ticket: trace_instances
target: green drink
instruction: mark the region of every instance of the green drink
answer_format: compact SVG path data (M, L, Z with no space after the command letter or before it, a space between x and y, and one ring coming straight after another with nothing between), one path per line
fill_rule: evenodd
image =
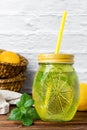
M39 68L37 72L34 80L33 89L33 98L35 102L35 107L38 113L42 120L47 121L68 121L72 119L75 114L76 111L78 106L79 96L79 88L78 79L75 72L74 68L72 66L73 60L73 56L71 55L66 55L62 54L58 55L51 54L47 55L46 54L44 55L40 55L41 59L39 57L40 62L39 63Z

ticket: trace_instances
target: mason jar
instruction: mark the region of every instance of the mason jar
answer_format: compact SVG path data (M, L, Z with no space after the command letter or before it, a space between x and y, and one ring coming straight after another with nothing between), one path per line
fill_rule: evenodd
M74 68L73 67L74 59L74 55L70 54L40 54L38 57L39 67L37 72L36 73L34 80L32 93L35 105L36 110L38 114L43 121L70 121L73 117L75 114L77 110L79 99L79 84L77 75Z

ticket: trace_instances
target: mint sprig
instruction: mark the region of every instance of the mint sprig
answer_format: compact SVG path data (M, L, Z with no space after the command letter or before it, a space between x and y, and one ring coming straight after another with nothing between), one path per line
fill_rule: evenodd
M26 93L22 94L22 95L19 102L16 103L17 108L15 108L12 110L11 111L10 116L9 114L8 120L13 120L20 121L24 124L22 125L29 126L33 123L34 120L39 119L39 117L37 113L35 108L32 107L34 103L34 100L27 94Z

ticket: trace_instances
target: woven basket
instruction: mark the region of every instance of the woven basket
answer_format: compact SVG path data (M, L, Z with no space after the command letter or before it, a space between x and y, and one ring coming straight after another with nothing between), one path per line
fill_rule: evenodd
M25 75L24 77L23 74L19 74L19 75L13 78L5 79L0 79L0 90L9 90L13 91L18 92L22 89L24 82L26 79Z
M26 58L18 54L20 58L20 63L16 64L10 63L0 62L0 78L11 78L16 76L21 73L25 73L27 67L28 61ZM1 53L6 50L0 50L0 54Z

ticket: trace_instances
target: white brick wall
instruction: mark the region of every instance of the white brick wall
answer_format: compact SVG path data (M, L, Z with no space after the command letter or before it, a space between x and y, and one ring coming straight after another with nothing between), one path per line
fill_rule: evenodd
M78 74L79 79L81 82L83 81L87 82L87 0L0 0L0 48L9 50L14 51L23 55L29 60L29 64L28 68L27 73L28 78L25 85L23 89L23 91L28 92L30 93L35 72L38 68L37 57L39 53L43 53L54 52L56 44L57 36L60 24L62 14L64 10L68 10L68 15L66 24L64 32L63 39L61 47L61 52L68 53L73 53L75 56L75 68Z

